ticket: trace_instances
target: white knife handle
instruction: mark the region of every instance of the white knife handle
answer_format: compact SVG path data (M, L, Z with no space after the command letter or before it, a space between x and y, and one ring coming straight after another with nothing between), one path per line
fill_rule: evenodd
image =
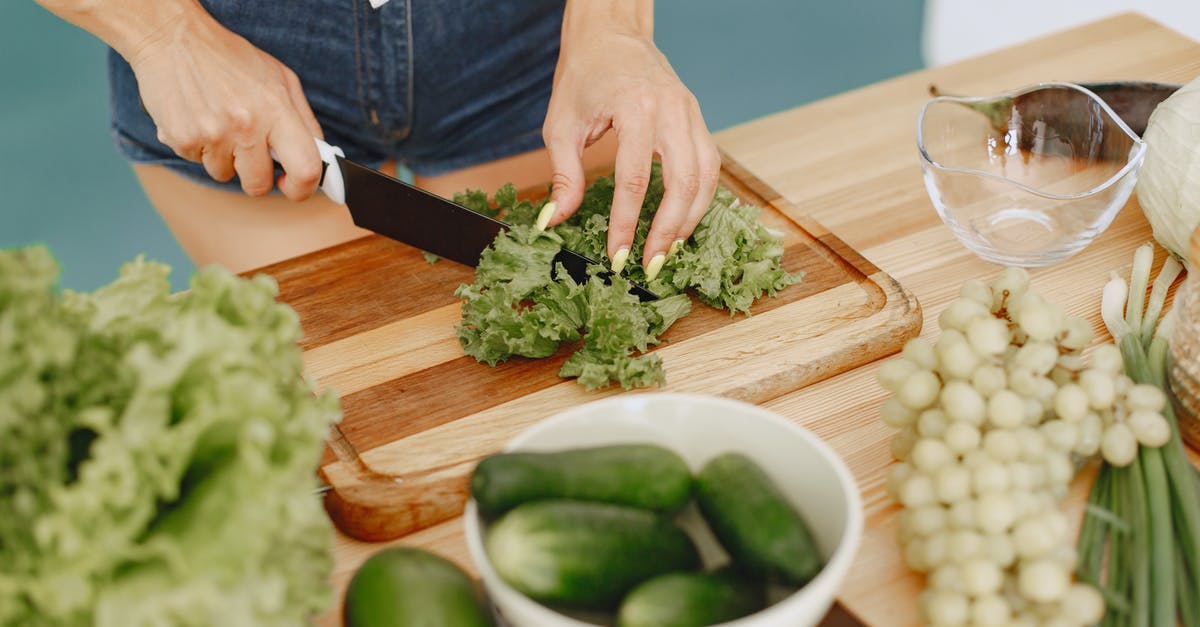
M345 204L345 189L343 176L336 157L345 157L344 152L340 147L333 146L318 138L313 138L321 159L324 164L322 178L319 188L330 199L339 204ZM272 159L278 162L277 156L273 148L269 151Z

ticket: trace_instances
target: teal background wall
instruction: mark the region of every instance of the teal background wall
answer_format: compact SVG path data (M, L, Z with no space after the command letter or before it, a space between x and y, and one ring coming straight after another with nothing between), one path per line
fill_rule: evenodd
M104 46L86 33L62 21L29 0L0 1L0 248L42 243L49 245L63 265L62 286L87 291L113 280L121 263L141 253L174 266L173 285L182 289L194 268L142 193L128 165L118 155L110 138ZM921 67L920 42L922 0L865 0L842 2L743 0L660 0L656 6L656 41L699 100L710 128L716 130Z

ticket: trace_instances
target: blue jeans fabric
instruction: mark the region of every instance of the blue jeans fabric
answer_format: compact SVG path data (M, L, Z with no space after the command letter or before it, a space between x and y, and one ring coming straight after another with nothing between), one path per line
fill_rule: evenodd
M202 4L219 22L287 65L299 76L303 89L329 143L342 148L349 159L377 168L390 158L418 175L431 176L542 147L541 132L557 58L564 0L508 2L483 0L394 0L375 10L364 0L202 0ZM233 189L240 188L237 179L223 184L210 179L201 164L185 161L157 139L156 127L142 106L134 73L118 53L108 52L113 135L121 153L132 162L164 165L202 183Z

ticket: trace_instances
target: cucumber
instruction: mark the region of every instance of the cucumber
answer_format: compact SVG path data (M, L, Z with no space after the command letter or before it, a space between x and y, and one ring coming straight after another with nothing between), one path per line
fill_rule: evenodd
M454 563L433 553L412 547L396 547L381 550L368 559L355 574L346 590L342 617L346 627L386 627L409 626L452 627L494 627L494 622L474 581Z
M816 575L822 567L822 561L805 521L761 468L746 456L738 453L726 453L710 460L699 472L696 479L696 499L704 518L722 545L730 554L736 566L750 574L770 580L800 586Z
M690 537L670 519L654 511L613 504L563 500L546 500L522 504L511 510L490 527L486 539L486 549L490 562L500 577L515 589L539 602L583 609L614 609L627 592L642 581L666 572L695 569L699 564L698 552Z
M493 518L523 502L554 498L615 503L667 512L678 511L690 500L692 488L692 477L689 467L679 455L658 445L622 444L551 452L506 453L487 457L478 464L471 479L471 493L484 517Z
M649 580L637 586L622 601L617 616L616 627L702 627L733 620L761 610L766 604L765 590L760 583L742 579L729 573L669 573Z

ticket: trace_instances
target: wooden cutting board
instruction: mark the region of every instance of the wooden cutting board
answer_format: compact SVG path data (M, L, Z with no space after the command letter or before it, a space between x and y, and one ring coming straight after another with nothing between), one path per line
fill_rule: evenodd
M416 249L379 236L370 236L261 269L279 280L280 299L296 309L306 334L302 344L308 372L320 386L334 389L341 398L344 418L332 432L319 472L330 487L325 503L335 523L348 535L365 540L388 540L459 515L467 498L467 479L478 459L501 449L507 441L534 423L568 407L621 392L620 388L589 392L573 380L560 379L556 373L573 346L543 360L516 358L492 368L464 355L454 334L460 311L454 288L473 279L473 269L445 261L430 265ZM899 284L726 156L721 181L743 201L762 207L761 221L785 233L784 267L805 277L773 298L760 299L747 318L695 302L691 314L670 328L657 348L667 372L666 391L714 394L759 403L896 351L920 330L922 315L916 299Z

